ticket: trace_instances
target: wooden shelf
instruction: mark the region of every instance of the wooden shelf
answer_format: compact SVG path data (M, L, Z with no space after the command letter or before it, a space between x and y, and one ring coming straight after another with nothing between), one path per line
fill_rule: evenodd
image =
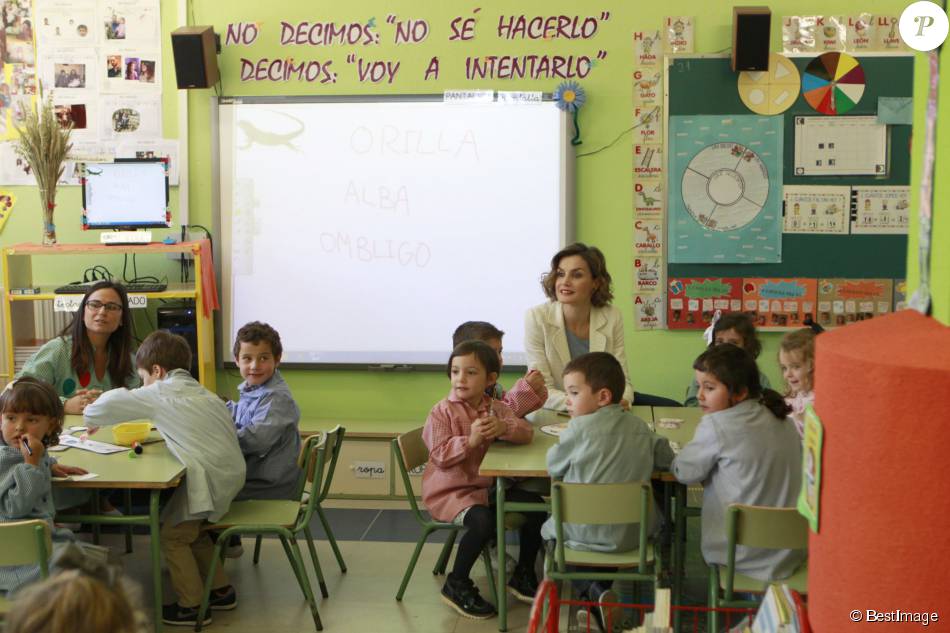
M143 294L150 299L196 299L197 295L197 291L194 283L169 283L165 291L159 292L150 292L142 293L134 292L129 294ZM7 299L14 302L23 301L53 300L56 295L53 291L59 286L40 286L41 293L26 295L12 294L7 290Z
M48 246L30 243L24 243L8 246L3 249L6 255L66 255L116 253L121 254L190 253L200 248L200 241L189 241L175 244L156 243L137 245L70 244L59 244Z

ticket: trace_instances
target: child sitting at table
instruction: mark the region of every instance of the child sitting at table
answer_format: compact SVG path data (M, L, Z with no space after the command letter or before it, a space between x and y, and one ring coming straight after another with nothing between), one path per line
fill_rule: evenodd
M226 406L217 396L203 387L190 374L191 352L185 338L165 331L155 331L143 341L135 356L137 372L145 386L134 390L116 389L106 392L84 410L84 417L91 434L98 427L138 419L150 419L162 435L170 452L185 466L185 478L164 509L161 542L173 586L179 602L162 606L162 621L172 625L195 626L204 586L202 575L208 571L213 551L213 544L204 526L221 518L228 510L231 502L244 485L245 465L234 426ZM236 607L237 601L234 590L219 564L212 585L210 610L228 610ZM211 616L206 614L203 624L211 623Z
M542 407L547 399L547 389L544 384L543 376L537 369L530 369L522 378L518 379L512 388L506 392L497 381L487 387L486 394L507 404L517 417L522 417ZM468 340L476 340L484 342L497 352L499 360L499 368L503 367L502 342L505 333L490 323L482 321L468 321L458 326L453 335L453 348Z
M698 357L694 363L699 390L698 399L704 414L695 432L694 439L684 446L673 462L672 473L683 484L702 483L704 487L702 511L702 552L707 565L726 565L727 559L726 510L731 503L787 508L795 507L801 483L802 461L801 441L792 422L785 419L790 409L779 393L762 387L754 358L745 350L730 344L722 344L709 349ZM737 572L764 581L781 579L792 575L805 558L805 551L737 547L735 564Z
M13 381L0 395L0 414L2 418L2 436L0 440L0 522L34 519L43 519L49 523L54 544L75 540L72 533L53 524L55 510L52 493L52 477L86 473L83 469L59 465L47 452L48 447L57 445L64 421L64 407L56 391L46 383L31 377L23 377ZM0 591L10 592L41 577L39 565L0 567Z
M815 330L808 328L788 332L781 340L779 352L779 363L787 388L785 400L792 410L790 415L800 436L804 434L804 411L806 406L814 402L814 390L813 392Z
M423 432L423 439L430 453L423 476L422 495L427 511L437 520L462 525L467 529L460 541L452 570L448 575L442 590L442 599L464 616L475 619L487 619L495 613L494 607L483 599L470 577L471 569L484 548L496 534L494 494L488 494L493 479L479 475L479 467L491 443L500 440L521 444L530 443L534 431L527 422L515 416L508 406L485 395L485 389L497 379L500 366L497 352L482 341L465 341L453 349L446 371L451 381L450 394L434 406L428 416ZM508 584L508 590L519 600L531 603L538 585L534 571L534 563L540 548L540 527L545 517L544 512L525 512L526 519L520 530L520 549L517 567ZM541 496L513 488L507 493L510 501L541 503Z
M278 370L282 353L282 345L278 332L268 324L255 321L245 325L238 330L233 347L234 358L244 381L238 386L239 402L228 401L227 405L237 430L238 440L245 458L247 471L244 487L235 499L292 499L296 492L301 472L297 462L301 444L299 429L300 411L287 384ZM243 554L240 535L233 535L225 551L227 557L236 558Z
M721 314L717 311L707 332L712 335L707 339L708 347L725 343L730 343L746 350L755 359L759 356L762 346L757 336L754 321L750 316L744 313L734 312ZM684 406L699 406L697 395L699 390L699 386L694 377L687 390ZM762 387L766 389L772 388L765 373L759 372L759 381Z
M233 349L234 358L244 381L238 386L239 402L228 401L227 405L237 430L238 440L246 461L247 473L244 487L237 499L291 499L296 491L300 472L297 461L301 443L299 429L300 411L287 384L278 370L282 353L282 345L278 332L268 324L255 321L245 325L238 330Z
M644 421L620 405L625 386L623 367L611 353L593 352L575 358L566 365L563 374L567 408L572 418L558 440L547 452L547 468L551 477L569 483L616 483L650 481L653 471L668 469L674 456L668 440L652 432ZM639 524L596 526L572 524L563 524L565 546L575 550L612 552L636 549L639 545ZM604 603L619 602L608 581L579 580L572 583L580 600ZM555 540L555 525L552 517L542 527L542 537L547 540ZM612 623L614 618L603 610L594 610L604 631L604 623ZM651 532L658 528L658 513L652 515ZM617 569L597 567L596 571L611 573ZM596 568L572 567L577 570L594 571Z

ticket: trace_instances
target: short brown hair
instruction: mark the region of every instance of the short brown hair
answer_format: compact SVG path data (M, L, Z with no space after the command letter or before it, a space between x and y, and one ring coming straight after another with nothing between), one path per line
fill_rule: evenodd
M501 341L505 333L489 322L481 321L468 321L458 326L453 335L453 346L456 346L467 340L477 340L485 342L495 339Z
M589 267L595 286L591 299L592 306L600 307L610 304L613 298L611 287L611 278L608 272L604 255L598 248L577 242L566 247L555 254L551 261L551 269L543 277L541 282L544 293L552 301L556 301L555 285L557 277L557 271L561 260L567 257L574 256L581 256Z
M157 330L146 337L137 351L135 359L137 369L143 369L150 372L153 366L157 365L167 372L177 369L190 370L192 357L191 350L186 340L181 336L165 330Z
M605 352L593 352L576 357L565 366L562 376L575 372L584 376L586 384L595 392L605 388L611 392L611 403L616 404L620 402L623 396L626 381L623 369L619 361L612 354Z
M451 377L452 360L456 357L474 354L479 363L486 369L486 373L500 373L500 362L497 353L483 341L471 340L463 342L455 347L450 356L446 369L447 375Z
M239 356L241 343L248 343L257 344L263 341L268 343L274 356L279 359L282 355L282 346L279 334L275 329L268 324L257 321L253 321L246 324L239 329L235 338L233 349L233 355L236 359Z
M13 381L0 395L0 414L11 413L27 413L49 417L52 421L50 428L43 440L44 446L54 446L58 444L59 436L63 429L64 419L64 406L57 393L52 386L31 376L24 376Z
M742 338L743 342L742 348L748 352L754 359L758 357L761 352L762 345L758 338L753 318L749 314L740 312L731 312L723 314L714 327L713 339L709 346L715 345L715 334L733 329Z

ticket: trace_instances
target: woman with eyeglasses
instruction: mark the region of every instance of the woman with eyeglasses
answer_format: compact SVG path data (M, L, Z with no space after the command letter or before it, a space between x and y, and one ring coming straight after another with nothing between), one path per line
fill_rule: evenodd
M27 361L19 375L35 377L52 385L63 401L66 414L82 414L86 406L95 400L102 392L118 387L136 388L142 383L134 370L132 342L132 323L126 290L121 284L110 281L100 281L91 286L82 300L72 322L58 336L44 345Z

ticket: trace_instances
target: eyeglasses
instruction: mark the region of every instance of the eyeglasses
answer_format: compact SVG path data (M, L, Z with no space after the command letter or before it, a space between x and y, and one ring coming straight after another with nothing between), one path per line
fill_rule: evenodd
M114 302L103 302L96 300L91 300L86 302L86 309L94 312L103 308L108 312L117 312L123 309L122 305Z

